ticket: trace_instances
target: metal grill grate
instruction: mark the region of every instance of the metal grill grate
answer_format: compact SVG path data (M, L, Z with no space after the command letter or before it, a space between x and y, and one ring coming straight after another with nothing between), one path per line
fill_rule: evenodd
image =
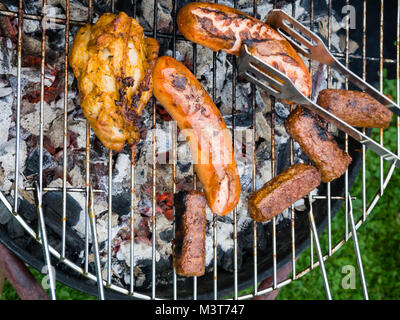
M151 295L143 294L135 290L134 266L134 226L133 222L136 204L134 195L135 185L135 167L131 164L130 234L130 285L128 289L112 283L111 266L111 255L108 255L106 279L103 279L99 261L97 241L93 238L97 273L89 273L89 227L95 232L93 205L96 194L106 192L108 196L108 232L107 249L111 253L112 177L113 153L109 150L108 167L108 191L100 190L92 190L90 168L90 127L86 123L86 163L85 188L67 187L67 174L68 168L66 147L63 152L63 181L62 188L43 188L43 146L45 62L46 58L46 21L65 26L64 113L64 146L67 145L68 50L70 25L84 25L85 23L70 19L70 1L66 0L66 19L46 16L47 1L43 0L42 15L25 14L23 10L23 1L19 0L19 12L1 10L0 15L18 18L17 75L16 136L14 199L12 206L1 192L0 199L22 227L50 253L67 267L91 280L96 281L98 285L100 298L104 298L104 286L119 293L141 299L157 299L156 272L156 234L157 230L156 211L157 176L156 157L156 135L153 135L152 198L152 284ZM61 191L63 196L62 213L62 236L61 247L59 251L47 244L45 228L40 228L39 232L34 231L18 212L19 163L21 103L22 28L24 19L42 21L41 58L39 139L39 180L37 189L33 186L25 186L25 190L35 192L41 205L43 192ZM380 160L380 181L379 190L368 204L366 188L366 151L363 145L362 150L362 216L354 222L352 212L352 199L349 194L349 177L346 171L344 182L344 196L331 194L331 183L327 184L326 195L312 196L320 201L327 201L327 215L328 249L321 259L326 260L337 251L350 238L366 219L382 195L395 169L394 163L385 175L382 156ZM318 236L310 225L310 265L299 272L296 267L295 212L292 204L291 211L291 229L292 277L278 283L277 266L276 219L272 219L273 285L263 290L258 290L259 277L258 270L257 241L257 223L253 222L253 292L239 297L239 287L237 258L237 210L233 211L234 248L233 299L247 299L270 292L300 278L320 265L320 261L314 261L314 238ZM345 53L334 54L340 59L344 59L347 68L351 59L361 60L364 80L367 75L367 61L379 61L379 87L383 92L383 64L396 64L397 79L397 105L400 99L400 70L399 66L400 46L400 1L398 1L396 59L388 59L383 57L384 35L383 25L384 17L384 0L380 1L379 25L380 35L379 58L366 56L367 34L367 1L363 0L362 41L362 55L349 54L349 25L346 21ZM79 192L86 196L85 249L85 261L82 266L77 265L66 257L66 228L67 210L66 203L67 193ZM342 239L333 246L331 222L332 218L331 206L332 200L345 200L345 233ZM154 0L154 22L152 30L145 30L145 34L158 39L165 38L172 39L173 57L175 57L177 41L188 41L178 34L176 26L177 0L173 1L173 34L161 33L157 31L158 1ZM215 299L221 298L218 288L217 239L217 216L213 216L213 254L214 258L213 279L213 295ZM256 190L255 126L256 88L251 84L252 100L252 127L253 135L252 188ZM276 174L276 154L274 120L275 101L272 99L271 138L272 177ZM234 136L236 121L236 58L233 62L232 95L232 133ZM174 178L171 185L172 192L176 192L176 169L177 155L176 134L173 138L172 152L173 162L171 169ZM331 50L332 38L332 0L328 0L328 46ZM217 54L213 53L213 72L211 96L215 102L216 92ZM178 299L177 274L173 271L172 299ZM154 97L151 104L153 129L156 129L156 103ZM400 119L397 117L397 155L400 155ZM93 21L93 0L88 0L88 23ZM193 72L196 77L197 46L193 44ZM314 24L314 1L311 0L309 9L311 28ZM193 299L197 299L197 278L193 277ZM290 163L293 164L294 140L290 139ZM257 15L257 0L253 0L253 16ZM383 145L385 131L381 129L379 142ZM136 18L137 3L133 0L132 9ZM292 1L292 15L295 16L296 2ZM346 134L345 145L346 152L349 147L349 140ZM331 70L328 69L328 87L331 82ZM194 176L193 188L197 190L197 180ZM51 265L50 259L46 259L46 264ZM237 0L231 6L238 7ZM116 6L112 0L112 12ZM51 290L52 298L55 298L54 290ZM346 4L350 4L350 0L346 0ZM364 293L367 298L366 287ZM275 0L274 7L278 4Z

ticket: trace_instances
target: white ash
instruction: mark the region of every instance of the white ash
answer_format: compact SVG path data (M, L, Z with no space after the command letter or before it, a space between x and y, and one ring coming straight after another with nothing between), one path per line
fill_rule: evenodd
M9 94L0 99L0 145L4 144L8 139L8 133L11 126L12 125L11 120L13 112L12 103L13 105L13 98L14 97Z
M131 179L130 173L131 159L129 155L127 154L122 153L118 154L116 162L114 168L112 184L113 192L118 193L120 193L127 189L130 184L130 177Z
M0 38L0 43L1 47L0 54L0 74L4 74L7 75L11 73L12 67L11 63L13 51L14 51L13 48L11 40L9 38L1 37Z
M9 193L13 185L15 170L15 154L16 140L12 139L5 142L0 145L0 165L3 171L3 175L4 177L2 181L0 181L0 189L2 192ZM26 144L22 139L19 146L19 172L23 172L25 167L26 153ZM23 183L22 179L19 179L19 187L23 189Z
M134 247L134 265L141 267L141 262L152 259L152 246L146 244L142 242L135 242ZM118 260L126 262L128 267L130 267L130 241L123 241L120 246L120 249L116 255ZM155 256L155 260L157 263L160 259L160 253L156 250Z

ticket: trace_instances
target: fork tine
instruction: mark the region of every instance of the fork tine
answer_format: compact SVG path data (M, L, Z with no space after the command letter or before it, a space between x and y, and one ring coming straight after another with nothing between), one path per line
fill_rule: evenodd
M249 73L247 72L242 75L248 80L257 86L262 88L266 90L270 94L276 97L277 98L281 98L281 93L272 87L267 84L263 82L262 82Z
M268 75L269 70L260 70L252 63L249 64L248 72L252 73L256 76L260 78L264 81L268 83L278 91L280 92L284 89L285 83L274 78L269 74Z
M307 28L292 17L288 15L282 10L275 9L270 11L267 18L266 23L276 28L279 33L293 45L296 50L306 57L317 60L322 63L330 65L334 59L319 36Z
M282 10L274 9L276 10L271 10L267 18L267 24L277 27L281 28L289 33L294 34L304 41L304 45L310 48L317 46L321 41L319 37L292 17L288 15ZM301 30L302 34L298 32ZM315 44L312 43L314 40ZM305 38L308 37L309 39Z

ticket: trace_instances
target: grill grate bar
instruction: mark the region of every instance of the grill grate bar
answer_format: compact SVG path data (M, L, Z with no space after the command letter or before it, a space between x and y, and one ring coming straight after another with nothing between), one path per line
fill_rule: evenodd
M193 74L197 79L197 45L196 43L192 43L193 65ZM193 299L197 301L197 276L193 276ZM197 191L197 176L195 171L193 168L193 189ZM174 25L174 44L176 48L176 22ZM178 16L177 15L176 4L174 7L174 17ZM175 51L174 49L174 53L175 55Z
M53 272L53 268L51 262L51 257L49 251L48 241L42 205L42 196L40 193L40 189L38 185L36 185L35 199L36 201L38 219L39 229L39 236L41 239L42 243L43 255L45 260L49 282L50 295L52 300L56 300L55 283L55 273Z
M236 117L235 119L236 113L236 89L237 67L237 63L235 55L232 61L232 136L233 150L235 150L235 139ZM238 267L237 260L238 259L237 252L238 249L237 244L237 208L235 207L233 211L233 228L234 232L233 236L234 256L234 299L237 300L238 298L238 270L237 265ZM234 8L236 9L238 6L237 0L234 0Z
M130 189L131 196L130 201L130 217L129 221L130 239L130 285L129 294L132 295L134 294L135 279L134 276L134 236L135 238L134 230L135 232L134 225L135 202L135 167L133 164L134 158L134 154L132 150L131 157L131 161L130 172L131 176Z
M107 229L107 286L111 286L111 261L112 249L111 245L112 235L112 182L113 154L112 149L109 149L108 160L108 206ZM115 0L111 0L111 12L115 14Z
M104 300L104 291L102 275L101 264L99 253L98 240L97 235L96 220L94 206L94 195L92 191L92 187L89 185L89 201L88 208L89 206L88 214L89 218L92 237L92 248L94 256L95 265L97 280L98 292L100 300Z
M176 176L177 154L177 139L176 122L172 121L173 126L172 133L172 177L173 175L172 181L173 193L175 196L176 190ZM173 299L177 301L177 275L175 269L173 265ZM172 55L175 60L176 56L176 23L174 20L173 27L173 44ZM174 239L175 237L176 227L175 220L176 222L175 213L175 206L173 206L173 216L174 218L173 229ZM176 0L174 0L172 5L173 7L173 16L176 17ZM193 53L193 69L196 65L195 57ZM194 280L194 293L197 287L197 283L195 284L196 280ZM195 77L196 75L195 70L193 70ZM193 46L193 52L195 49Z
M398 0L397 22L397 35L396 48L397 46L396 55L396 64L397 82L397 86L396 90L397 96L397 104L400 105L400 0ZM397 155L399 155L400 157L400 117L397 117Z
M88 214L89 210L90 182L90 134L91 130L88 122L86 119L86 176L85 178L86 186L85 209L87 214L85 216L85 263L84 268L86 274L89 273L89 221ZM92 24L93 18L93 5L92 0L89 0L88 18L88 22Z
M348 194L350 207L349 214L351 230L351 232L353 236L353 242L358 266L360 273L360 279L361 281L364 298L365 300L369 300L364 273L364 272L361 255L358 242L358 239L354 222L353 210L352 206L352 202L350 194Z
M291 217L290 216L291 222L291 245L292 257L291 261L292 265L292 279L295 279L296 275L296 256L295 225L295 212L293 203L290 207ZM290 135L289 139L290 149L290 165L291 167L294 163L294 140ZM292 16L295 17L296 7L293 1L292 3ZM290 105L290 112L294 111L293 110L293 105Z
M62 205L62 240L61 255L61 259L65 259L66 245L66 227L67 215L66 217L67 210L66 206L67 198L67 171L68 167L67 158L67 146L68 124L68 65L69 43L69 31L70 5L70 1L68 0L66 2L66 14L65 37L65 44L64 49L65 53L64 62L64 124L63 151L63 164L62 193L63 204Z
M362 146L362 201L363 221L367 220L366 219L366 147L363 143ZM363 61L363 70L362 74L363 80L366 80L366 25L366 0L364 0L363 5L363 45L362 49ZM363 134L366 134L366 130L364 127L362 130Z
M255 141L256 131L256 114L255 116L257 106L256 103L256 94L255 85L251 82L252 106L252 155L252 188L253 192L256 191L256 150L255 145L256 139ZM258 275L257 264L258 266L257 259L257 222L253 220L253 271L254 275L253 282L254 292L254 296L256 296L258 291ZM253 17L257 17L257 0L253 0Z
M156 236L155 238L156 230L156 174L157 170L156 163L156 141L157 141L155 132L156 128L156 101L153 96L153 121L152 126L153 131L152 142L153 150L152 176L152 299L155 299L156 295ZM157 29L158 7L158 1L154 0L153 30L153 36L156 40L157 36Z
M380 28L379 37L380 41L379 52L380 57L379 62L379 89L382 94L383 92L383 48L384 32L383 27L384 11L384 7L383 0L381 0L380 3ZM380 158L380 190L382 196L383 194L384 190L383 188L384 172L384 168L383 163L384 159L381 155ZM379 128L379 140L381 145L383 146L383 128Z
M135 286L134 269L135 271L134 260L135 233L134 225L135 203L135 155L133 149L131 151L131 157L130 172L131 172L130 191L131 195L130 200L130 218L129 222L130 228L129 227L130 233L130 280L129 293L132 297L135 292ZM133 1L132 6L133 16L136 20L137 10L136 1Z
M21 96L21 75L22 53L22 35L23 17L22 19L23 11L23 4L22 0L19 1L18 18L18 33L17 56L17 95L16 118L16 142L15 149L16 147L15 160L14 188L14 212L18 212L18 198L19 190L18 192L19 182L19 159L20 137L20 124Z

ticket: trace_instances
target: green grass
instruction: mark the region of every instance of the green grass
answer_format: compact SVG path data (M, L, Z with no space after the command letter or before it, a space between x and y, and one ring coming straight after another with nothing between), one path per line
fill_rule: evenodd
M97 298L92 296L76 290L57 282L56 285L56 295L58 300L92 300ZM0 300L20 300L16 292L8 281L6 280L4 285L2 297L1 295ZM40 272L33 268L29 267L29 269L35 277L39 283L42 283L44 276ZM49 290L45 290L48 295L50 296Z
M394 173L383 195L365 222L357 231L363 262L366 281L370 299L400 299L400 250L400 175L397 168ZM351 237L336 253L326 261L325 265L333 299L363 299L363 295L355 255L352 239ZM317 300L326 298L320 271L318 267L294 282L282 288L276 299L286 300L293 299L306 299ZM367 167L366 182L367 194L367 206L378 190L380 179L380 166L379 157L368 150L367 155ZM68 300L85 300L96 298L75 290L61 284L57 282L56 289L57 299ZM344 211L342 207L332 222L332 241L334 245L344 237L345 231ZM353 202L354 217L357 221L362 215L362 182L360 173L351 190L351 195L358 197ZM397 124L395 118L391 125L385 132L385 146L389 147L393 152L397 152ZM342 284L343 278L347 275L341 272L344 266L353 266L356 271L356 289L343 289ZM298 273L310 265L310 251L308 248L299 258L296 264L296 269ZM1 300L14 300L19 298L12 286L6 280ZM396 99L396 81L384 79L385 92ZM327 231L325 230L320 239L322 250L325 255L328 247ZM30 268L36 278L41 282L43 278L42 274L32 268ZM241 295L252 292L254 288L249 288L239 293ZM379 130L374 130L372 135L376 140L379 136ZM386 174L389 166L385 163L384 168ZM313 261L317 261L316 252Z

